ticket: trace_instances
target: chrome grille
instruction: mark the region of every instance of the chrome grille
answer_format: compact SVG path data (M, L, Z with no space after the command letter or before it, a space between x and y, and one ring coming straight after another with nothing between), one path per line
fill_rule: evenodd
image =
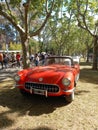
M55 85L43 84L34 83L30 82L26 82L25 84L25 88L28 89L32 88L33 89L46 90L48 91L46 92L51 92L55 93L59 91L59 87Z

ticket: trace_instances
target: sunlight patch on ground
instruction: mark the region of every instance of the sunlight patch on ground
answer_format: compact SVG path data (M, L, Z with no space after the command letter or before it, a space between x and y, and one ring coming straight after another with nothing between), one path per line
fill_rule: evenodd
M2 87L2 89L9 89L9 87L13 85L14 81L13 83L13 80L10 79L10 81L6 80L4 80L1 84L0 82L0 87Z

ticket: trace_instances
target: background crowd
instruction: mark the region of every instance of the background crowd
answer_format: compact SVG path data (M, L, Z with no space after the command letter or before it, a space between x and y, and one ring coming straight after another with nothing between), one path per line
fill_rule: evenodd
M0 64L0 69L4 69L16 67L22 67L22 54L19 52L14 53L16 52L9 53L1 52L0 53L0 62L1 66ZM44 52L40 52L42 53L31 54L29 60L30 58L30 61L31 65L38 66L39 64L43 65L45 61L45 58L49 55L51 54L49 54Z
M0 57L1 69L7 68L10 67L14 67L15 66L20 67L20 64L21 56L19 52L15 53L14 52L10 53L4 53L0 52Z

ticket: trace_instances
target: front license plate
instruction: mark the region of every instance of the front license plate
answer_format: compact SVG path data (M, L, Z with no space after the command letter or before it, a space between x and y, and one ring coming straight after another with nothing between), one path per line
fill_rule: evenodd
M34 94L44 95L47 96L47 90L44 90L34 89Z

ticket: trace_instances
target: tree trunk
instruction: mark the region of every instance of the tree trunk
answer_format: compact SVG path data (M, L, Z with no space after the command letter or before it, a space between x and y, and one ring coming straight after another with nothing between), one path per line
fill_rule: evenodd
M29 57L30 59L29 52L29 39L25 37L26 36L22 34L21 37L22 48L23 52L22 51L23 55L22 53L23 65L24 70L25 69L29 67L30 67L30 62Z
M89 49L87 49L87 57L86 61L88 64L89 60Z
M97 37L98 36L94 37L94 41L93 54L93 64L92 68L93 70L97 70L97 60L98 50L98 46L97 41L98 41Z

